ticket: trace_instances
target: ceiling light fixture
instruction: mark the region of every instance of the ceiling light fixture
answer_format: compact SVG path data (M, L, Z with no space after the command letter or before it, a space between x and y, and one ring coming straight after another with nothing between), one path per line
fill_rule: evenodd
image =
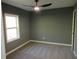
M35 11L40 11L40 7L36 6L34 8Z

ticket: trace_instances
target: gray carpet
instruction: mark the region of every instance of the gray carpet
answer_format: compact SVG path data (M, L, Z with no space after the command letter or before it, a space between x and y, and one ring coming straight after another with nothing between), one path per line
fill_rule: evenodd
M28 44L18 50L7 56L7 59L76 59L71 51L70 47L57 45L46 44L36 43L31 42L31 43Z

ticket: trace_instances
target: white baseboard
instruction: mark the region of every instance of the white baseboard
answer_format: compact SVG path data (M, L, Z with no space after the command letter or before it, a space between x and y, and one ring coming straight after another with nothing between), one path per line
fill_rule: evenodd
M30 42L32 41L30 40L26 42L12 50L6 53L6 56L17 50Z
M69 44L57 43L51 42L41 41L35 40L31 40L31 42L36 42L41 43L52 44L58 45L69 46L73 46Z
M30 40L26 42L12 50L6 53L6 56L17 50L27 44L31 42L36 42L41 43L50 44L61 45L68 46L72 46L72 45L59 43L50 42L42 41L34 40ZM76 55L76 54L75 53L75 55Z

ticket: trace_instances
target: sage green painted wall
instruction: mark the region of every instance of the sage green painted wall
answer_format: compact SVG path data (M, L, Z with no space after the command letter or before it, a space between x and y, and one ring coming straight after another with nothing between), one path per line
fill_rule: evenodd
M8 52L13 49L17 47L25 42L29 40L29 34L30 36L29 31L29 16L30 12L26 11L16 7L3 3L2 2L2 6L3 16L5 12L6 13L15 14L19 16L19 23L20 35L20 39L13 41L9 43L6 43L6 52ZM6 39L6 38L5 37L5 39Z
M38 13L33 13L32 16L33 18L31 20L31 35L32 33L31 38L32 40L36 40L45 41L58 43L71 44L72 29L72 19L73 11L73 7L67 7L67 8L53 9L49 10L45 10ZM46 39L43 39L43 37L46 37Z

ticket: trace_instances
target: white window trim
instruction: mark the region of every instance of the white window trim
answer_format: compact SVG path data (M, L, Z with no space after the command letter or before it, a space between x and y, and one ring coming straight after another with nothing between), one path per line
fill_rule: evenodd
M9 16L13 16L17 17L17 22L16 20L17 24L17 28L16 26L17 32L17 36L18 34L17 38L16 38L9 40L7 38L7 32L5 31L6 33L6 39L7 43L20 39L19 27L19 15L12 14L6 13L5 12L5 17L6 15ZM6 25L5 25L5 29L6 31L7 30ZM6 17L5 19L5 23L6 23Z

